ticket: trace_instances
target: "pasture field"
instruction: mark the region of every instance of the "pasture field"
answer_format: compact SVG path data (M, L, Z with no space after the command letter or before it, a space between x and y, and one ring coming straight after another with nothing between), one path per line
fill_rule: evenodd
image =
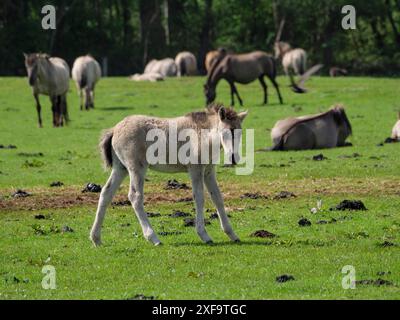
M399 171L400 144L379 144L389 136L400 105L399 96L400 80L380 78L335 78L316 77L308 82L309 92L298 96L289 90L287 78L279 78L285 105L279 105L275 90L269 84L270 104L262 107L262 93L259 83L237 87L249 112L243 127L255 129L255 149L271 146L270 130L278 119L325 111L333 104L342 103L353 126L352 147L295 152L256 152L254 174L238 177L232 168L218 166L218 179L234 229L242 241L239 245L230 243L215 219L206 227L215 244L210 246L201 243L193 227L184 227L183 218L168 217L177 209L194 215L192 202L178 201L191 196L191 190L165 190L166 181L173 178L190 185L187 174L168 174L148 171L145 193L146 211L161 214L150 219L164 246L156 247L145 241L131 207L115 205L109 208L102 232L103 247L94 248L88 237L94 217L98 194L80 192L88 182L104 185L108 175L102 168L97 147L100 130L111 127L127 115L142 114L171 117L204 107L202 88L205 78L191 77L156 83L135 83L123 78L107 78L100 81L96 91L96 108L88 112L79 110L78 97L72 82L68 99L71 122L68 127L52 129L50 105L47 97L41 96L44 129L38 129L34 101L26 78L0 78L0 146L16 145L16 149L0 148L0 299L129 299L139 295L161 299L400 299L400 204ZM357 280L373 280L357 283L356 289L345 290L342 286L342 268L347 265L354 266ZM368 211L332 211L328 209L345 199L362 200ZM43 265L53 265L56 270L56 290L44 290L41 285ZM217 101L230 103L229 86L222 81L217 90ZM261 228L278 236L272 238L259 238L249 236ZM125 180L114 201L126 200L128 180ZM25 198L10 197L19 188L32 194ZM285 274L294 276L294 281L278 283L275 278ZM282 191L289 191L297 196L283 199L275 196ZM265 195L259 199L241 198L247 192ZM310 219L312 226L302 227L297 223L302 218ZM309 211L322 199L322 210L314 214ZM207 218L215 210L207 196ZM321 161L312 161L313 156L322 153L327 159ZM62 187L49 187L56 180L64 183ZM74 232L61 232L64 226L72 228ZM39 214L45 219L34 219Z

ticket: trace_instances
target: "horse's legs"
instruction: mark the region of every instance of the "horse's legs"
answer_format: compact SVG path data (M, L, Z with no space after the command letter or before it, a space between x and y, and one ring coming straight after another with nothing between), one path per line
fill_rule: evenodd
M238 99L241 106L243 106L243 103L241 97L240 97L237 89L234 83L232 83L232 85L234 92L236 95Z
M125 169L121 166L113 167L111 174L107 182L102 189L99 200L95 220L90 233L90 238L95 246L101 245L101 228L106 212L106 208L111 202L115 194L123 179L126 177L127 173Z
M50 98L52 106L53 120L53 127L57 127L58 125L58 109L57 96L51 96Z
M40 128L44 127L42 125L41 111L41 107L38 94L36 93L34 93L34 97L36 102L36 106L38 117L38 123Z
M133 168L129 169L130 183L130 188L129 192L128 197L133 207L142 229L144 237L155 245L160 245L161 243L153 229L151 225L147 215L144 209L143 200L144 202L144 183L146 168Z
M58 113L58 126L63 126L63 111L64 105L63 99L61 95L60 95L58 96L57 97L57 101L59 115Z
M191 179L193 192L193 197L195 202L196 212L196 230L199 236L203 242L208 243L212 243L212 240L207 233L205 229L204 212L204 167L200 166L194 166L189 169L189 174Z
M276 90L279 98L280 104L283 104L283 100L280 92L279 86L276 80L276 78L269 77L269 78Z
M91 96L90 96L91 98L90 107L94 109L94 105L95 91L94 92L95 88L94 85L91 90Z
M213 167L206 171L204 177L204 181L213 202L217 209L218 214L222 230L227 234L232 241L240 242L240 240L234 232L230 224L229 219L226 215L222 196L217 183L215 175L215 171Z
M82 112L83 108L83 91L80 87L79 89L80 105L80 109Z
M231 106L234 106L234 94L235 92L233 82L229 82L231 90Z
M88 110L90 109L90 88L87 86L85 90L85 109Z
M65 124L67 125L69 120L68 113L67 101L66 94L64 94L60 96L61 98L60 111L61 119L63 119Z
M264 103L263 103L264 105L267 104L268 100L267 85L265 82L264 77L264 75L261 75L259 78L260 83L263 89L264 95Z

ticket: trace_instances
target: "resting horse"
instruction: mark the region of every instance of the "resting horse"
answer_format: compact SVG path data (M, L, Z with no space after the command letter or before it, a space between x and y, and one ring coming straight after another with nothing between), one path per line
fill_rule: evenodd
M268 77L276 89L281 105L283 103L278 84L276 81L277 72L275 59L270 55L261 51L255 51L247 54L229 54L213 65L207 78L207 82L204 86L204 92L206 99L206 103L208 104L214 101L216 97L216 89L217 85L221 79L225 79L229 83L231 90L231 105L234 106L234 95L236 94L240 104L240 105L244 105L241 98L234 83L248 84L258 79L264 91L264 105L268 102L267 84L265 83L264 76Z
M52 104L53 120L53 126L55 127L62 126L64 122L68 123L68 117L66 95L69 88L69 75L70 71L66 62L62 59L55 57L49 57L48 55L36 53L28 54L24 53L25 61L25 65L28 73L29 83L33 90L33 94L36 101L36 106L37 110L39 127L42 127L41 108L39 100L39 94L44 94L49 96Z
M193 76L197 74L197 60L195 56L190 52L185 51L183 52L178 53L175 59L175 63L177 67L177 75L178 77L185 76Z
M312 149L331 148L345 146L347 137L352 134L352 128L348 119L342 106L335 106L328 111L317 115L305 116L294 118L288 118L277 122L271 132L271 137L273 142L273 146L270 150L274 151L281 150L299 150Z
M218 187L215 175L214 162L202 160L214 158L215 152L219 154L219 148L215 151L213 140L221 143L224 150L234 164L239 162L240 130L232 135L232 130L241 129L241 124L247 114L245 112L237 114L234 110L225 108L221 106L212 106L207 111L190 113L185 116L167 119L136 115L125 118L113 128L105 132L101 139L100 146L102 155L106 165L112 168L111 174L101 193L95 220L90 235L92 241L96 246L101 244L100 236L102 223L108 206L124 178L129 174L130 179L129 198L143 231L144 237L155 245L161 243L151 226L143 205L144 196L143 189L146 172L148 168L164 172L188 172L191 179L197 217L196 222L196 230L202 241L208 243L212 241L205 229L204 218L204 199L203 184L205 184L217 209L222 229L232 241L239 241L231 226L225 211L222 196ZM187 148L184 153L180 152L188 143L195 156L201 158L202 162L188 161ZM157 151L157 157L163 157L167 161L154 162L152 156ZM190 139L187 143L185 138L189 132L195 135L198 139ZM155 140L162 145L158 148L154 148ZM184 155L177 158L177 154Z
M161 74L164 77L173 77L177 75L177 67L174 60L171 58L164 58L166 59L158 60L154 59L149 62L146 66L144 72L145 74L150 73L154 74L155 73Z

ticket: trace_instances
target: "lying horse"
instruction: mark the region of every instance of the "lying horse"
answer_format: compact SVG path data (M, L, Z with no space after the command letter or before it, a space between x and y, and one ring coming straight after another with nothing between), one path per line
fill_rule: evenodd
M218 187L215 175L214 162L205 164L194 164L181 159L170 159L171 154L179 149L184 144L190 143L197 154L202 160L204 155L210 159L213 154L209 147L205 148L203 143L214 141L221 142L224 150L232 159L233 164L239 162L238 148L240 141L240 134L235 133L233 138L231 132L236 129L241 129L241 124L248 113L237 113L231 109L226 109L221 106L211 106L207 111L190 113L185 116L167 119L136 115L125 118L113 128L105 132L101 139L100 146L105 165L112 168L111 174L100 195L96 216L90 235L92 241L96 246L101 244L101 226L108 206L124 178L129 174L130 179L129 198L143 231L144 237L155 245L161 243L151 226L143 205L144 194L143 190L146 172L148 168L164 172L188 172L191 179L196 211L196 230L203 242L208 243L212 241L205 229L204 216L204 199L203 184L205 184L217 209L222 229L232 241L239 241L231 226L225 211L222 196ZM149 138L150 134L161 132L165 135L164 148L168 161L164 163L154 163L148 155L154 143L155 138ZM204 129L212 130L206 135L201 134L201 143L196 143L194 138L188 141L175 138L188 131L189 128L197 134ZM170 134L171 129L175 131L174 135ZM156 153L161 154L159 148ZM172 150L174 145L177 150ZM158 138L157 142L162 141Z
M66 96L69 88L69 76L70 70L67 64L63 59L55 57L49 57L48 55L36 53L28 54L24 53L25 61L25 65L27 70L29 81L29 85L32 87L37 109L39 127L42 127L41 108L39 98L39 94L49 95L52 104L53 120L53 126L58 127L68 122L68 116Z
M150 73L154 74L155 73L161 74L164 77L173 77L177 75L177 67L174 60L171 58L167 58L160 60L156 60L154 59L149 62L146 66L144 72L145 74Z
M80 110L83 110L83 96L82 92L84 92L85 105L85 109L88 110L91 108L94 108L94 92L95 86L101 76L101 69L99 64L91 55L85 55L77 58L74 62L72 70L72 77L76 84L79 93L80 99Z
M345 146L347 137L352 134L352 128L348 119L342 106L335 106L328 111L317 115L305 116L294 118L288 118L277 122L271 132L271 137L273 142L273 146L270 150L276 151L279 150L299 150L312 149L331 148Z
M193 76L197 74L197 60L195 56L190 52L184 51L186 52L182 52L178 53L175 59L175 63L177 67L177 75L178 77L185 76Z
M394 126L392 130L392 132L391 139L396 141L400 141L400 111L398 115L398 120Z
M264 75L268 77L274 86L279 96L280 103L283 104L282 98L280 92L279 87L276 81L276 77L277 73L275 59L266 53L261 51L255 51L247 54L228 54L218 62L214 64L207 78L207 82L204 86L204 92L206 99L206 103L208 104L214 101L216 97L216 87L220 80L224 79L229 83L231 90L231 105L234 106L234 95L235 93L241 105L244 105L241 98L234 83L237 82L243 84L247 84L252 82L257 79L259 80L264 92L264 104L268 102L267 86L264 79Z

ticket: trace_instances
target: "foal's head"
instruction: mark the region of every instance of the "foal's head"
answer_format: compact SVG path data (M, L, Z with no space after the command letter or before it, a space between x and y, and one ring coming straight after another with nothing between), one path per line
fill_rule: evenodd
M238 113L231 108L226 108L220 105L214 105L208 108L217 115L218 119L217 130L219 135L220 141L225 152L229 157L230 162L235 165L240 161L239 151L239 146L241 139L242 134L241 130L243 121L247 115L247 111L245 112Z
M25 61L25 65L28 75L29 80L29 84L32 86L34 85L36 81L38 76L38 72L40 65L40 61L44 60L42 59L48 60L49 56L45 54L40 54L36 53L26 54L24 52Z

